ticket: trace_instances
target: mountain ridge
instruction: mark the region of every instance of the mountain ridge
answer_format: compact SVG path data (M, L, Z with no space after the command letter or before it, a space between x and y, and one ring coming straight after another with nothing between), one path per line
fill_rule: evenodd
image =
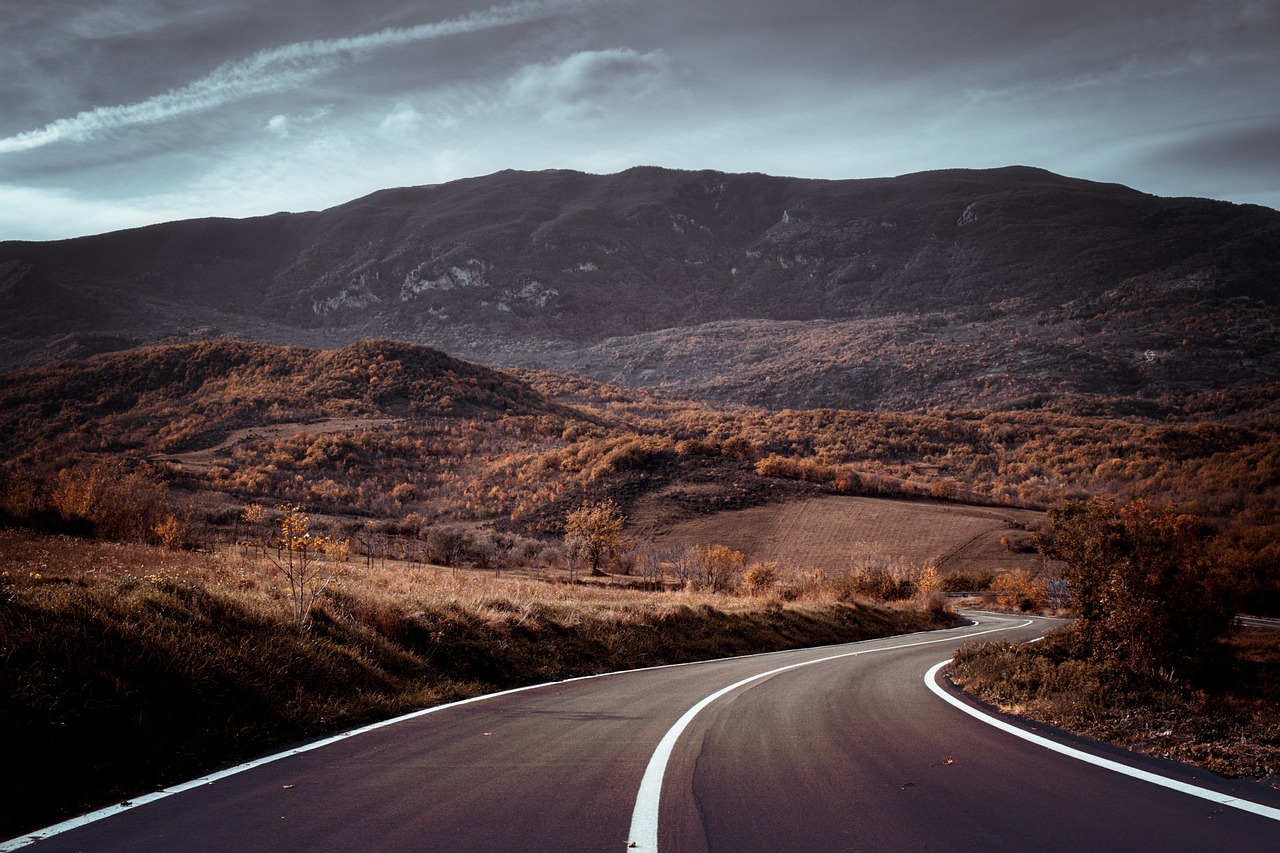
M1135 381L1131 362L1147 353L1181 352L1177 365L1198 365L1195 394L1246 355L1254 370L1229 381L1280 379L1274 344L1280 309L1280 212L1249 205L1151 196L1117 184L1097 184L1025 166L986 170L951 169L874 179L824 180L637 167L611 175L510 171L429 186L382 190L323 211L234 219L188 220L51 243L0 242L0 367L33 364L136 344L226 336L331 348L374 336L435 345L461 357L499 366L531 366L656 387L643 372L680 373L673 347L628 357L655 335L692 342L716 324L810 324L835 352L866 345L865 334L831 339L823 323L875 326L871 339L901 333L919 315L932 329L972 326L979 334L1045 338L1046 328L1076 335L1104 331L1114 303L1125 303L1125 345L1110 353L1096 383L1052 382L1087 395L1157 397L1171 392L1171 383ZM1089 346L1053 338L1034 352L983 353L966 347L938 357L974 388L994 368L1022 382L1036 379L1026 363L1090 353ZM927 387L885 400L855 382L847 394L833 386L821 401L845 407L928 407ZM802 406L806 399L760 373L743 383L769 386L764 393L723 395L726 400ZM1167 317L1171 301L1180 315L1228 317L1231 333L1188 336L1187 317ZM963 391L937 403L1009 405L1012 397ZM655 363L638 369L591 368L604 347L615 353L602 359ZM713 376L666 384L679 393L698 393ZM918 380L936 383L932 368Z

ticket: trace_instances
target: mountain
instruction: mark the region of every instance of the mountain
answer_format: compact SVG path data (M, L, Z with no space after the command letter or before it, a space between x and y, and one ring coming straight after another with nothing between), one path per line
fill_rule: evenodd
M376 336L419 342L492 365L537 367L717 399L770 405L880 409L1069 407L1160 416L1193 412L1215 393L1266 400L1280 375L1280 213L1266 208L1194 199L1166 199L1024 167L930 172L885 179L831 181L644 168L601 177L566 171L507 172L440 185L383 191L326 211L234 220L191 220L66 241L0 243L0 364L11 367L160 341L229 337L330 347Z

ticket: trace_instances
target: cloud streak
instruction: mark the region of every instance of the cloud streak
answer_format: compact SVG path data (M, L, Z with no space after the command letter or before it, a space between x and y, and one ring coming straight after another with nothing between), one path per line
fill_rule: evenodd
M252 97L296 89L348 63L358 61L379 51L453 36L525 23L559 14L571 8L587 5L592 0L523 0L505 5L498 5L461 17L405 28L391 29L350 37L294 43L258 52L246 59L224 64L194 83L136 103L95 108L51 123L42 128L0 139L0 154L28 151L63 141L86 141L112 129L158 123L211 110Z
M641 99L662 89L669 83L669 57L661 50L642 54L628 48L613 48L599 51L582 51L551 63L530 65L523 68L508 82L508 89L515 100L541 111L543 119L567 120L597 117L623 101Z

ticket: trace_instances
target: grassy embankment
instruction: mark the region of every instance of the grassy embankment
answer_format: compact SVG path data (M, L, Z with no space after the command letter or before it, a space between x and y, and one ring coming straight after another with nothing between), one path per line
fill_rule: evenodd
M1223 568L1201 518L1172 508L1138 501L1121 506L1108 499L1064 503L1048 512L1049 532L1037 542L1041 553L1059 561L1076 620L1033 645L991 643L960 650L953 663L958 681L978 696L1006 708L1072 730L1160 756L1185 759L1224 775L1263 778L1280 784L1280 637L1274 632L1231 631L1231 622L1241 600L1242 578Z
M844 603L820 596L789 602L681 592L658 593L399 564L371 568L350 563L305 633L293 629L281 579L271 565L232 551L204 555L7 531L0 533L0 678L5 687L0 706L4 737L0 762L0 839L296 742L429 705L515 686L605 671L786 648L826 644L943 626L951 620L946 612Z
M1280 791L1280 632L1255 629L1235 629L1219 641L1211 660L1193 675L1142 674L1117 662L1081 659L1071 643L1069 628L1050 633L1044 642L1028 645L992 643L964 647L954 656L952 667L954 680L978 698L1007 711L1151 755L1190 762L1224 776L1255 778Z

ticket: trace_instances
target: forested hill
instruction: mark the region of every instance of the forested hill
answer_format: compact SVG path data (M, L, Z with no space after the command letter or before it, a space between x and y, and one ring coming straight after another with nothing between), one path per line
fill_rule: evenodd
M421 421L527 416L590 418L553 401L513 375L457 360L429 347L386 341L368 341L329 351L231 341L209 341L189 344L150 347L4 374L0 389L0 428L9 440L2 457L55 458L68 452L133 453L207 446L237 429L284 422L311 423L345 419L410 418Z

